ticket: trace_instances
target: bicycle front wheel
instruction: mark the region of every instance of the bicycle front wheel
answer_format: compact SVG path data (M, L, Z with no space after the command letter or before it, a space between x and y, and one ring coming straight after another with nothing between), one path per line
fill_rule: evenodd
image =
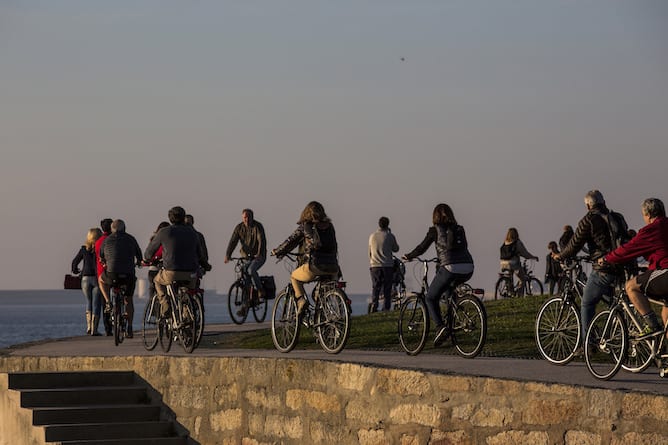
M584 346L585 360L590 373L599 380L609 380L618 372L624 362L627 351L628 336L624 319L618 311L605 310L595 316L587 332Z
M406 298L401 307L398 322L398 333L401 346L408 355L416 355L420 353L425 346L429 329L429 318L424 300L419 295L411 295Z
M452 341L459 355L466 358L474 358L480 353L486 341L487 327L487 318L486 311L482 303L475 297L471 295L467 295L457 299L452 316L451 324L452 330Z
M244 285L239 281L237 281L231 285L228 294L228 304L229 314L232 320L236 324L243 324L247 317L249 308L248 307L248 296Z
M172 328L171 329L172 321L170 317L170 319L164 318L160 318L158 324L158 329L159 333L158 336L162 351L166 353L170 351L173 339Z
M526 289L525 287L525 292L526 296L538 296L544 294L543 284L536 278L534 277L525 283Z
M197 293L192 298L196 329L196 336L195 347L199 346L201 339L203 335L205 324L205 319L203 301L203 296L201 293Z
M253 315L256 322L260 323L264 321L266 317L268 306L267 300L263 297L261 297L256 294L256 300L252 306Z
M495 293L494 298L495 300L499 299L512 297L514 294L513 285L509 277L500 277L497 281L495 288Z
M123 337L124 335L122 323L122 297L118 295L113 295L114 300L113 317L113 329L114 341L116 346L123 342Z
M315 322L316 332L321 346L327 353L336 354L343 350L348 339L350 331L350 314L348 310L345 294L339 288L328 292L324 295L320 297L320 301L316 306Z
M285 289L276 297L272 313L271 328L272 340L277 350L284 353L290 352L296 346L299 336L300 325L298 321L296 304L293 295Z
M548 362L558 365L564 365L570 362L573 358L581 337L581 325L579 311L571 304L564 304L562 297L555 297L546 301L539 310L535 324L535 340L540 353Z
M195 311L192 297L186 294L181 296L180 307L180 325L177 330L177 335L182 346L186 353L191 353L195 349L197 336L197 328Z
M159 333L158 329L158 325L160 306L157 295L153 295L148 301L145 307L142 325L142 337L144 348L149 351L153 350L157 346Z

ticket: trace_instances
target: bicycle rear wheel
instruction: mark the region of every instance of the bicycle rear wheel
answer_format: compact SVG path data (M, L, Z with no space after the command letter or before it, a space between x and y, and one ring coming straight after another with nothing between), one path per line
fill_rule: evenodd
M425 346L429 329L429 318L424 300L419 295L411 295L406 298L400 309L398 324L398 333L401 346L408 355L416 355L420 353Z
M253 315L256 322L260 323L264 321L266 317L268 306L267 300L263 297L261 297L256 294L255 297L255 302L252 306Z
M276 298L272 312L271 328L272 340L277 350L284 353L290 352L296 345L299 337L300 325L298 321L296 305L293 294L285 289L280 292Z
M629 339L626 359L622 365L622 369L629 372L638 373L645 371L651 364L654 358L653 354L656 338L638 340L635 337L640 334L637 327L626 312L624 312L625 321L628 327ZM634 308L632 308L636 317L641 317Z
M509 277L500 277L497 281L495 288L495 292L494 299L496 300L500 298L509 298L514 296L514 292L513 285Z
M172 318L160 318L158 323L159 333L159 341L162 351L166 353L170 351L173 339L172 326Z
M525 283L525 296L538 296L544 294L543 284L536 278L534 277Z
M142 337L144 348L149 351L153 350L157 346L159 334L158 322L159 320L160 305L158 300L157 295L153 295L147 302L144 312L142 326Z
M548 362L558 365L564 365L570 362L574 357L575 350L580 342L581 332L580 314L573 304L565 304L562 297L553 297L543 304L538 313L535 324L535 340L540 353Z
M248 295L244 285L239 281L237 281L232 284L228 293L228 306L230 317L235 324L243 324L247 317L249 309L248 306Z
M180 294L180 325L177 330L177 335L182 346L186 353L191 353L195 349L197 337L197 328L195 311L192 297L187 294Z
M474 358L480 353L485 344L487 331L487 318L486 311L484 307L477 298L471 295L467 295L456 300L456 304L453 309L451 322L452 334L452 341L459 355L466 358Z
M335 289L325 293L320 299L316 306L315 323L316 332L319 339L320 345L327 353L336 354L343 350L348 339L350 331L350 314L348 310L345 293L340 289Z
M199 346L201 339L203 335L205 324L205 318L203 302L203 296L201 293L197 293L192 297L196 329L196 336L195 347Z
M114 341L116 346L123 342L124 337L124 333L122 323L122 296L115 293L112 296L114 302L113 313L113 331Z
M604 310L595 316L587 332L584 345L585 360L590 373L599 380L609 380L618 372L624 362L627 351L628 336L623 316L617 311Z

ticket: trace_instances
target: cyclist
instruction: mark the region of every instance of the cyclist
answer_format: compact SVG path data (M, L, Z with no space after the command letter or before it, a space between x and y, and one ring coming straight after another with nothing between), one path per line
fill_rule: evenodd
M381 290L384 296L384 310L387 311L391 309L392 298L391 296L394 277L394 263L392 253L398 251L399 247L396 240L389 227L389 219L383 215L378 222L379 228L370 235L368 251L370 260L370 272L372 283L372 303L371 312L377 312Z
M97 271L98 289L101 289L102 284L101 281L101 277L104 271L104 265L101 260L100 255L101 247L104 241L111 233L111 225L113 221L111 218L105 218L100 221L100 226L102 234L97 240L94 247L97 267ZM106 310L110 305L106 295L102 295L104 301L103 322L106 335L111 337L112 333L112 329L110 317L110 313Z
M599 259L598 263L603 266L605 263L622 264L641 256L648 260L648 270L630 279L624 284L629 298L646 323L645 329L639 338L645 338L661 334L662 328L645 295L665 301L668 296L668 220L663 202L656 198L649 198L642 201L641 212L646 225L638 231L637 235L628 242ZM662 310L662 317L665 324L668 319L668 309L665 305Z
M181 207L176 205L168 211L169 226L161 229L149 243L144 253L145 262L149 263L161 246L163 250L162 255L163 267L154 278L154 282L161 308L160 315L164 318L169 316L169 301L166 295L166 287L175 281L188 281L188 287L194 288L196 281L196 273L199 266L210 271L210 266L204 257L199 240L194 230L185 224L186 211Z
M512 227L508 229L504 242L500 248L500 264L501 270L510 270L517 274L521 284L527 279L526 273L520 261L520 257L531 259L538 261L538 257L530 253L519 238L518 232L516 228ZM524 287L523 284L520 288L520 296L524 294Z
M430 316L435 325L436 335L434 341L434 346L440 346L450 334L450 327L445 325L440 308L440 298L442 294L450 289L452 285L468 281L473 276L474 266L472 257L468 249L464 228L457 223L452 210L447 204L441 203L434 208L432 218L433 225L429 228L424 240L412 251L402 256L405 260L410 261L426 252L432 243L435 243L438 264L435 275L427 291L426 302Z
M156 291L154 279L157 274L162 266L162 246L160 246L156 252L152 257L148 263L149 264L147 277L149 288L149 298L155 295ZM168 221L163 221L159 223L156 229L151 236L149 242L152 241L155 236L161 229L170 225Z
M298 267L291 273L291 282L294 290L298 314L302 314L307 302L305 295L304 284L313 281L320 276L331 276L334 280L340 272L338 262L338 249L335 230L330 218L326 215L323 205L316 201L311 201L303 210L297 223L298 227L284 242L270 252L279 258L299 245L300 261Z
M586 246L592 261L592 270L583 291L581 313L582 333L586 333L590 323L594 316L596 304L602 299L603 295L612 295L615 285L620 273L618 268L606 263L601 265L597 260L612 250L614 241L607 220L611 214L600 191L592 190L586 193L584 200L588 213L580 220L573 236L561 253L551 255L555 260L568 259L573 257ZM627 230L626 222L621 214L616 213L618 220L618 224L623 226L623 231Z
M134 311L133 300L132 300L136 284L135 267L140 265L142 260L141 250L135 238L126 232L126 226L123 220L117 219L111 223L111 234L105 239L100 251L101 261L106 265L101 277L101 291L108 303L110 299L110 286L115 282L126 285L126 292L124 296L124 300L126 307L127 327L126 338L133 338L132 322ZM110 312L109 308L105 309Z
M247 208L242 211L242 222L235 227L227 248L224 263L227 264L237 244L241 243L240 251L242 256L249 260L247 271L260 298L265 297L265 292L262 286L258 271L266 261L266 255L267 251L265 231L262 224L254 219L254 213L251 209ZM243 316L248 309L245 305L238 312L238 316Z

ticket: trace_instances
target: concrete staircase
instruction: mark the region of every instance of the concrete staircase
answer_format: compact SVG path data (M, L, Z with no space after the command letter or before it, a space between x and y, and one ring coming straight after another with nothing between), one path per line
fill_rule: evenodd
M188 437L178 437L173 421L161 420L161 405L152 404L149 398L148 385L140 383L133 372L66 372L62 373L14 373L8 375L8 389L20 392L20 407L32 410L32 425L44 429L45 442L66 445L187 445Z

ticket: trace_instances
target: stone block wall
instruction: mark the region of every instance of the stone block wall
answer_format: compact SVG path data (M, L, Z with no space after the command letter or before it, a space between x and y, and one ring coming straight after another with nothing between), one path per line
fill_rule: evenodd
M204 445L223 444L263 445L280 444L445 445L449 444L614 445L639 444L668 445L668 397L638 393L484 378L446 375L418 371L381 368L362 365L308 360L224 357L153 357L52 357L0 357L0 371L133 370L157 391L181 424L197 442Z

